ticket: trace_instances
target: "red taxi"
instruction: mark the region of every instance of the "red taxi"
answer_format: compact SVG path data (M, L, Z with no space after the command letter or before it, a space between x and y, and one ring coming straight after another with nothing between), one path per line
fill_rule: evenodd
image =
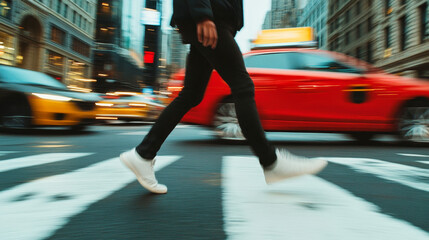
M255 84L255 98L263 127L267 131L318 132L346 133L357 140L364 141L369 140L378 134L393 133L410 142L429 142L429 82L424 80L402 77L386 73L364 62L339 53L305 48L274 48L253 50L243 56L248 71ZM225 139L243 139L236 116L233 101L229 88L217 72L213 72L203 101L184 116L183 122L211 126L218 136ZM180 92L184 77L184 71L179 71L168 84L174 98Z

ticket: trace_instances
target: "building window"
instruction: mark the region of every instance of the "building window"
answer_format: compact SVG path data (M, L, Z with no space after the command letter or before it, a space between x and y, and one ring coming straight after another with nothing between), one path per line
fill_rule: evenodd
M73 37L72 42L72 49L73 51L78 53L84 56L89 57L90 55L90 45L80 40L75 37Z
M356 58L359 58L360 60L361 56L361 47L357 47L356 50Z
M385 14L386 16L390 15L393 11L392 2L392 0L385 0Z
M372 30L372 16L370 16L367 21L367 24L368 32L371 32Z
M7 33L0 31L0 64L9 65L14 65L15 56L14 39L15 38Z
M361 11L361 2L359 1L357 1L356 6L356 15L360 15Z
M59 0L57 3L57 13L61 14L61 6L63 5L62 0Z
M347 10L345 14L345 22L348 23L349 23L350 19L350 10Z
M356 37L358 40L361 36L362 31L361 30L361 24L358 24L356 27Z
M367 45L367 62L372 63L373 63L373 59L372 46L371 42L368 42Z
M65 32L58 28L59 27L53 26L51 28L51 32L50 39L51 41L57 43L61 45L64 45L65 39Z
M390 26L389 26L387 27L386 27L384 31L385 39L385 49L387 49L391 47L391 35Z
M345 44L348 45L350 41L350 32L346 32L345 37Z
M77 21L77 12L73 10L73 16L72 21L75 25Z
M66 4L64 4L62 16L63 14L64 18L68 18L68 5Z
M425 3L419 8L420 16L420 42L422 42L429 37L428 28L427 8L428 4L426 3Z
M107 15L112 14L111 10L112 11L110 4L106 2L102 2L101 5L101 11L102 13Z
M81 91L86 89L89 88L88 82L82 81L82 79L85 79L88 71L88 67L85 63L72 60L69 60L68 63L69 68L65 79L65 84L70 87L68 88L79 90Z
M61 55L53 51L49 50L48 51L48 57L47 61L51 68L62 69L62 68L64 64L64 57Z
M4 17L8 19L12 18L11 17L12 1L13 0L0 0L0 17Z
M407 45L407 30L406 17L404 16L399 19L399 23L400 41L400 50L402 51L406 49Z

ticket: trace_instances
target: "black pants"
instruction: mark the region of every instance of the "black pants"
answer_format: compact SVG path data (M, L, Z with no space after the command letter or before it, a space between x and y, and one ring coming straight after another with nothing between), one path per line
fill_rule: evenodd
M239 124L245 137L250 145L254 153L259 158L261 166L266 167L275 162L276 158L274 147L269 144L265 136L265 133L261 125L254 98L254 85L244 65L242 54L234 38L236 32L227 27L217 24L218 36L218 45L214 50L209 47L204 47L197 39L195 28L181 29L183 39L191 44L190 52L187 59L184 87L175 100L163 111L158 119L144 139L136 149L139 154L144 158L149 159L153 159L164 141L186 113L193 107L199 104L202 100L213 69L215 69L229 86L235 101L235 106Z

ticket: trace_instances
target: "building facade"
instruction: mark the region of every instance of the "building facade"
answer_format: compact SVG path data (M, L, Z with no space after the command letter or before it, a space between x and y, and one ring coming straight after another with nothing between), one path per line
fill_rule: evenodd
M297 4L297 0L272 0L271 10L267 12L263 25L262 29L270 29L279 28L296 27L297 25L297 17L299 14L299 10Z
M325 0L310 0L302 10L299 17L298 22L298 26L303 27L311 27L314 29L319 46L320 49L327 49L327 39L328 29L327 25L328 13L328 2Z
M328 33L328 46L329 50L341 52L353 56L371 63L387 72L399 75L423 78L429 78L429 33L429 27L428 0L385 0L381 1L363 0L351 0L347 1L329 0Z
M376 3L382 1L364 0L349 0L347 1L331 0L329 2L328 19L327 23L328 27L328 49L334 51L341 52L346 54L366 61L372 63L376 61L374 54L376 41L375 36L375 29L376 23L374 10Z
M43 72L48 74L63 82L71 88L78 90L87 90L90 80L92 65L92 48L94 44L95 10L96 0L9 0L0 0L0 42L3 50L0 54L0 63Z
M145 0L99 0L97 6L96 37L95 36L96 46L94 53L94 67L93 78L97 81L93 86L94 91L99 92L107 92L123 90L126 91L140 91L145 85L144 67L145 35L145 27L142 22L143 12L146 2Z
M375 52L376 66L382 68L388 72L405 76L424 78L429 79L429 25L428 0L392 0L388 1L375 1L373 6L376 25L375 28Z

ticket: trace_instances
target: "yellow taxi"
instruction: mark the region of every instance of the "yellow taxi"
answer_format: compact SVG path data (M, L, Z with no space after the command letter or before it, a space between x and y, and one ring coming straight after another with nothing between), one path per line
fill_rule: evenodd
M67 126L77 130L81 130L91 123L95 122L95 105L99 98L96 94L90 93L75 92L68 89L65 85L51 77L43 73L18 68L4 65L0 65L0 127L8 129L27 128L38 126Z
M96 120L113 120L136 121L152 121L156 119L165 107L165 105L158 101L156 96L149 95L136 92L115 92L111 93L107 93L100 96L104 99L96 103L97 109Z

